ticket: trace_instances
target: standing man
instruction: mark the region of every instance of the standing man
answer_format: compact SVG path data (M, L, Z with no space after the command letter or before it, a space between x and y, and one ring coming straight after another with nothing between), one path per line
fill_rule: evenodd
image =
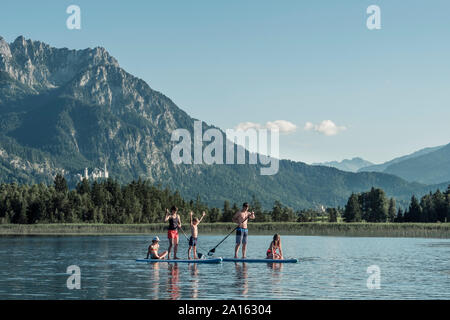
M246 252L248 233L247 225L248 219L255 219L255 214L253 211L251 212L248 211L249 206L247 202L245 202L241 211L236 212L232 219L234 223L238 224L238 228L236 230L236 241L235 254L235 258L238 258L238 252L242 242L242 258L245 259L246 257Z

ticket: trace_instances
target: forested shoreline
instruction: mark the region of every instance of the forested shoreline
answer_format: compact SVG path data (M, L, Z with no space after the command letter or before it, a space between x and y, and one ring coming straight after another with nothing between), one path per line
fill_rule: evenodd
M67 183L62 175L57 175L52 185L38 184L34 185L0 184L0 224L47 224L80 223L115 224L150 224L163 222L165 209L174 205L178 207L182 220L187 221L190 210L198 215L204 210L207 214L204 223L230 222L233 214L240 209L240 204L224 202L223 208L210 207L201 201L201 194L194 200L186 201L175 191L153 185L148 181L139 180L123 185L111 178L91 182L85 179L78 183L75 189L69 190ZM438 191L426 195L419 199L412 195L409 207L404 209L396 207L395 199L387 197L383 190L374 188L367 192L352 194L344 208L329 208L295 209L288 207L276 200L271 210L264 210L257 198L242 200L250 202L251 210L256 212L256 222L289 222L293 223L328 222L411 223L433 223L450 221L450 185L445 192Z

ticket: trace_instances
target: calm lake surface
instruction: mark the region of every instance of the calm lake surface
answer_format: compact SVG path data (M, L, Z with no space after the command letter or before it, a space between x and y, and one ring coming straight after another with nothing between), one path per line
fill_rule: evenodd
M285 257L300 258L300 263L280 265L225 262L219 265L174 263L160 263L156 264L136 263L135 258L144 258L151 236L30 236L26 237L0 237L0 299L252 299L450 299L450 240L414 238L361 238L339 237L281 236ZM248 258L263 258L271 240L271 236L249 235ZM66 283L69 276L66 272L69 265L78 265L81 270L81 290L68 290ZM199 239L200 252L205 254L221 240L223 236L201 235ZM380 270L380 289L369 289L367 285L368 278L367 267L377 265ZM215 257L232 257L235 237L231 236L216 250ZM187 254L187 240L180 234L180 257L185 258ZM168 244L166 235L160 234L162 250L166 250Z

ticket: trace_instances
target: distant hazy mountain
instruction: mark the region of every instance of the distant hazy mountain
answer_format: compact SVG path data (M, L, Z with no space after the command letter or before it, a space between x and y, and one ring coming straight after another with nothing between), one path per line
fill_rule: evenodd
M396 175L410 181L415 181L427 184L435 184L450 181L450 144L447 145L432 152L427 153L417 157L412 158L396 163L389 165L383 172Z
M428 184L437 184L447 182L450 180L450 144L448 145L423 149L409 155L395 159L380 165L371 166L360 169L359 172L382 172L396 175L410 182L418 182Z
M354 157L356 158L349 159L345 159L340 162L334 161L327 162L321 163L313 163L313 165L315 165L333 167L343 171L353 172L357 172L360 169L364 167L372 166L374 164L370 162L359 157Z
M224 199L239 203L250 200L254 194L266 209L276 200L295 208L344 205L350 193L369 190L372 186L382 188L390 195L407 201L413 193L419 195L435 189L431 186L408 182L395 176L383 173L352 173L321 166L310 166L303 163L283 160L279 163L279 174L272 176L261 176L258 165L175 165L171 160L171 151L174 144L171 140L171 132L179 127L193 133L194 120L163 94L154 90L146 83L123 70L115 59L103 48L79 50L58 49L41 42L28 40L20 37L10 44L0 37L0 182L34 183L39 182L51 183L56 173L63 172L73 185L75 176L83 173L85 169L103 168L106 162L111 177L125 183L140 177L177 190L187 199L195 199L198 195L207 204L222 207ZM204 130L213 127L203 124Z
M405 160L406 160L424 155L435 151L445 146L438 146L436 147L431 147L422 149L411 154L400 157L394 159L381 164L373 165L366 166L359 169L358 172L384 172L390 165L401 162Z

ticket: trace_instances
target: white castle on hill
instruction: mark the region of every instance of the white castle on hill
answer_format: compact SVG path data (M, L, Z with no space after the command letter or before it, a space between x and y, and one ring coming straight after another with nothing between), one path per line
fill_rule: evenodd
M78 174L77 173L77 177L81 182L84 178L85 179L89 180L90 179L94 180L102 178L107 179L109 178L109 173L106 166L106 162L103 170L96 168L89 174L88 168L85 168L84 175Z

